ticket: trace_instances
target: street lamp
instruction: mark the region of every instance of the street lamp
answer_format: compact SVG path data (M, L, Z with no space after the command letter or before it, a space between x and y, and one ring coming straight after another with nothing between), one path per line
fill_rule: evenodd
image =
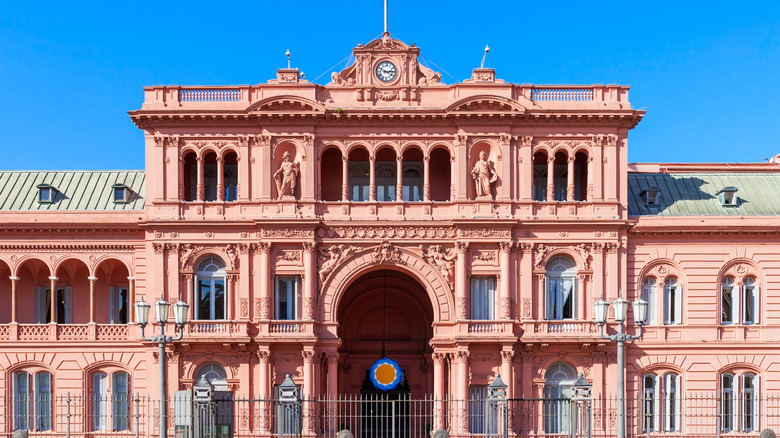
M594 305L596 323L599 325L599 331L601 338L617 342L617 367L618 371L617 410L618 408L616 421L617 431L616 438L625 438L625 390L624 373L625 369L624 346L624 341L639 339L642 334L642 329L646 315L648 302L640 298L633 302L634 316L635 322L639 328L636 335L631 335L624 333L624 324L627 319L628 302L619 296L612 304L615 310L615 320L618 325L618 332L613 335L604 335L604 327L607 317L607 312L610 304L601 297Z
M166 344L175 341L181 340L183 335L183 328L187 320L189 305L180 300L173 305L175 320L179 333L176 339L165 335L165 326L167 322L170 303L161 298L157 301L154 304L157 323L160 328L158 336L150 337L145 337L144 330L148 322L149 311L151 306L142 300L135 303L136 322L141 328L141 336L143 340L150 341L158 343L159 349L159 382L160 398L159 421L159 438L165 438L167 430L167 407L166 386L167 382L166 369L166 353L165 355Z

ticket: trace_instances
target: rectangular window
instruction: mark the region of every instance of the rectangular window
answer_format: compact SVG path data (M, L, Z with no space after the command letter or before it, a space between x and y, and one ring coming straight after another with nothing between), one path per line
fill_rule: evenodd
M645 324L655 324L657 320L657 289L655 280L651 279L646 279L643 285L643 291L642 298L648 303Z
M535 201L546 201L547 179L547 164L536 164L536 162L533 166L534 170L533 183L533 196Z
M646 375L643 379L643 431L648 432L656 431L658 422L658 394L657 375Z
M475 320L495 320L496 296L496 278L491 276L485 276L483 277L472 277L470 283L470 305L469 307L470 319Z
M275 320L295 320L299 318L300 300L301 302L300 289L301 276L276 276L275 304Z
M681 320L682 300L681 301L682 292L680 287L677 283L676 279L670 279L672 278L666 280L664 287L664 323L668 325L680 324Z
M755 324L758 320L758 288L755 284L755 280L751 278L745 278L743 285L743 307L744 305L743 320L743 324Z
M216 276L200 276L196 275L195 281L196 291L196 301L195 318L199 320L222 320L226 319L226 297L225 278Z
M51 315L51 287L38 287L36 290L36 323L41 324L52 322ZM57 287L56 307L57 317L56 322L60 324L71 324L71 301L72 289L69 287Z
M732 324L736 319L734 314L736 309L736 304L734 300L734 288L733 281L728 281L731 279L724 279L721 286L721 320L722 324Z

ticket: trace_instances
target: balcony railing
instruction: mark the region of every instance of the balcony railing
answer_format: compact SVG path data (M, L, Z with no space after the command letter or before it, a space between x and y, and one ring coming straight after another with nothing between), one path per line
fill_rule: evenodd
M231 321L192 321L187 324L187 330L184 336L203 337L228 337L246 335L246 323Z
M269 328L269 334L300 334L305 332L305 328L302 321L276 321L270 323Z
M2 324L0 328L0 341L124 341L130 339L130 326L126 324Z
M535 322L533 332L536 334L542 335L553 334L551 335L585 334L589 335L598 333L598 328L594 321L544 321L546 322Z

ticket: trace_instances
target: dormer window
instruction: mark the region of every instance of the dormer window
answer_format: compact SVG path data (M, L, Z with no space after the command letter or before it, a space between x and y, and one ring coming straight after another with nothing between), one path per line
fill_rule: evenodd
M730 186L724 188L717 193L718 198L721 202L722 206L727 207L734 207L738 206L738 198L736 194L738 190L736 187Z
M641 193L641 196L643 196L646 206L651 207L655 206L656 207L660 205L661 197L661 190L657 187L653 186L648 188Z
M56 190L54 187L48 184L40 184L36 186L38 189L38 202L42 204L49 204L53 202Z
M131 192L130 188L123 184L112 184L113 194L113 203L120 203L124 204L129 202Z

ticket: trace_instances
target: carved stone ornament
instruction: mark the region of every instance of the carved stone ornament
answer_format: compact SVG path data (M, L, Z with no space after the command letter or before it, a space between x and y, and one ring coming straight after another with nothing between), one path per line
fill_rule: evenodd
M383 242L380 246L375 249L373 253L373 259L374 263L389 263L391 262L399 264L406 264L402 258L402 254L400 250L388 242Z
M180 265L183 270L187 265L195 251L196 248L191 244L184 244L181 246Z
M511 230L505 229L495 229L483 228L481 229L459 229L458 231L459 237L474 238L511 238Z
M551 249L543 244L538 244L536 247L536 251L534 255L534 263L535 269L539 270L543 268L542 264L547 254Z
M493 264L497 261L497 256L496 251L490 250L476 250L472 252L472 263L481 263L479 262Z
M301 261L301 252L296 250L281 250L276 252L276 263L284 262L297 263Z
M475 192L476 200L493 200L493 184L499 179L492 162L487 160L487 154L484 150L479 152L479 158L474 165L470 173L475 185Z
M327 249L321 248L320 247L319 278L321 285L327 277L340 263L349 258L358 248L350 245L342 244L334 245Z
M458 319L464 319L466 318L467 308L467 298L465 297L459 297L457 298L456 307L457 305L456 311Z
M578 250L583 261L584 269L588 270L591 269L591 265L592 257L590 253L590 246L586 244L577 245L577 250Z
M523 318L531 318L531 309L532 311L531 304L531 300L526 298L522 299L522 304Z
M454 262L457 257L453 248L444 250L441 245L432 245L428 247L427 251L421 246L420 246L423 256L429 263L437 268L451 288L452 290L454 283Z
M230 269L237 270L238 259L238 255L237 246L234 244L228 244L225 248L225 253L227 254L230 264Z

